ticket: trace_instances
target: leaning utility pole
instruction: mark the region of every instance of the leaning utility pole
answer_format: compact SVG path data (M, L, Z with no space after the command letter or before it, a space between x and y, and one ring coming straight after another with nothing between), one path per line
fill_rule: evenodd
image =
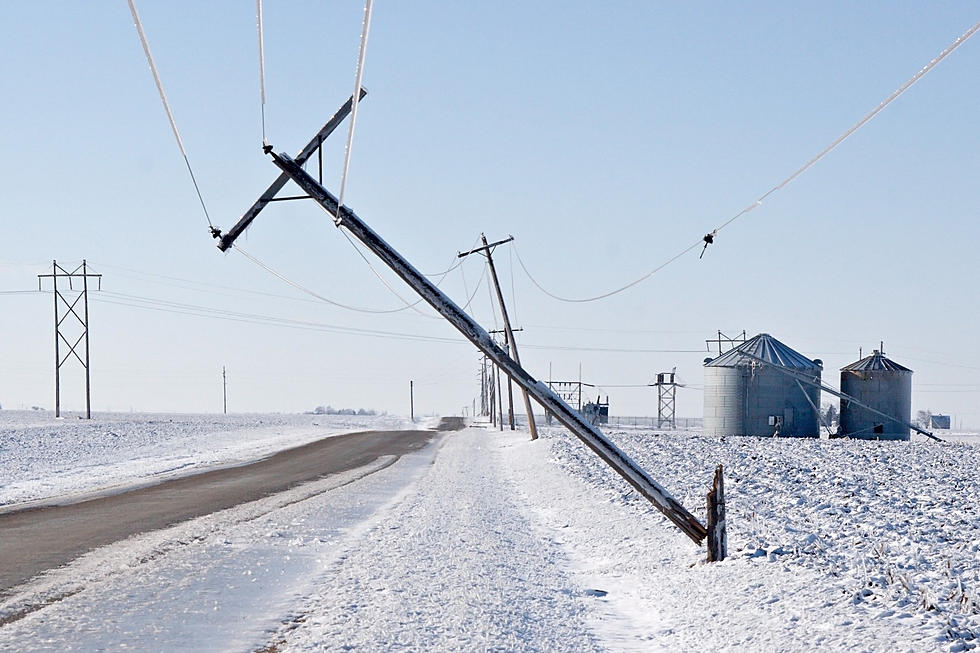
M520 366L520 360L515 340L496 272L492 257L492 251L496 246L507 243L513 240L513 235L505 239L489 244L484 234L481 234L482 247L458 254L459 259L477 252L484 253L487 260L491 278L494 285L504 324L506 339L505 351L511 356L516 363ZM532 441L537 439L537 431L529 395L526 389L521 388L525 406ZM511 404L510 419L510 428L514 430L513 411ZM508 386L509 392L511 387L511 378L508 374Z
M477 347L486 354L525 391L534 394L536 400L547 410L551 410L559 421L611 466L693 541L700 544L707 534L705 527L673 497L627 455L606 438L601 432L534 378L506 352L495 343L487 332L350 209L346 206L338 206L338 200L287 154L270 151L274 163L330 215L334 217L336 225L346 230L366 246Z
M60 417L60 370L63 364L73 356L80 362L85 371L86 403L86 419L91 419L90 368L88 297L88 277L98 279L98 289L101 290L101 274L87 273L87 264L85 260L70 273L53 260L52 274L38 274L38 287L40 291L43 278L51 278L53 283L54 309L55 387L55 407L56 417ZM75 341L71 342L62 330L63 323L69 316L73 316L81 326L82 332ZM58 279L67 279L70 292L76 292L72 283L77 279L81 279L82 288L70 302L58 287ZM60 346L63 340L69 351L62 360ZM84 339L84 360L76 348ZM80 316L76 308L80 300L83 305L83 314ZM65 310L62 314L59 310L63 303Z
M282 152L276 153L270 145L264 148L283 173L249 212L224 237L216 227L212 233L219 241L219 248L223 251L232 245L235 239L254 218L258 212L278 192L283 175L295 183L334 220L335 225L357 238L475 346L511 377L516 384L533 396L544 409L553 413L559 421L639 492L695 543L700 544L708 535L706 527L630 457L607 438L599 429L585 421L579 413L571 408L544 384L533 377L492 339L485 329L481 326L350 209L339 204L338 199L306 172L299 161ZM304 160L312 153L305 148L301 153Z

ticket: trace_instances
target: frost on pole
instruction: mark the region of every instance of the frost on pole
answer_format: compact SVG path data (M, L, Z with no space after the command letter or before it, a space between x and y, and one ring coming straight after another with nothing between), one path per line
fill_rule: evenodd
M239 223L221 239L221 249L227 248L284 184L283 178L291 179L334 220L337 226L345 229L357 238L412 288L430 305L546 410L551 412L558 420L647 499L696 544L700 544L707 535L706 527L688 511L642 468L546 386L535 379L500 347L482 327L414 267L349 208L338 204L338 199L302 168L301 162L284 153L276 153L268 146L267 152L283 173ZM321 138L314 138L313 142L323 143ZM304 149L303 154L312 154Z

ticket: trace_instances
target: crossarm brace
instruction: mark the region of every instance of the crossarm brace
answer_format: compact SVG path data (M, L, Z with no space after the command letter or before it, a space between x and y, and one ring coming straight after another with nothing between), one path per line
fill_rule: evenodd
M279 193L289 180L288 174L282 173L227 233L218 236L218 247L221 251L225 251L232 246L235 241L248 227L255 218L275 197ZM351 112L353 103L353 95L325 124L320 130L297 155L294 160L301 166L313 154ZM361 87L359 101L366 96L367 90Z

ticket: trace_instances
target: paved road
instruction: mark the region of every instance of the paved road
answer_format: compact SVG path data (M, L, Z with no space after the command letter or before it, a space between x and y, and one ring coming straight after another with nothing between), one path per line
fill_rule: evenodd
M102 497L70 505L36 508L0 515L0 594L45 570L65 564L86 552L136 534L161 528L283 491L305 482L365 465L384 455L400 456L420 449L432 441L435 431L371 431L331 437L279 453L269 458L243 466L206 472L115 495ZM443 420L439 430L455 430L462 427L448 419Z

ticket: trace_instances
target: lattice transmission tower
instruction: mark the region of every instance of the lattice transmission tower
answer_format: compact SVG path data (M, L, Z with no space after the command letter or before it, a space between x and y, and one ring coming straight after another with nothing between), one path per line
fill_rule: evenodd
M88 299L88 278L97 279L97 290L101 290L101 275L88 272L87 263L84 259L80 265L70 272L53 261L51 274L38 274L38 287L41 291L43 279L51 278L52 282L54 305L55 397L55 415L60 418L60 374L62 366L73 358L81 364L85 372L86 419L91 419L89 322ZM66 320L77 329L80 325L81 332L72 342L73 332L66 333L65 325ZM68 290L64 290L64 283L59 289L58 280L67 280ZM81 289L73 285L80 281ZM68 348L62 352L62 344ZM78 311L80 301L82 313ZM84 350L79 348L84 342Z

